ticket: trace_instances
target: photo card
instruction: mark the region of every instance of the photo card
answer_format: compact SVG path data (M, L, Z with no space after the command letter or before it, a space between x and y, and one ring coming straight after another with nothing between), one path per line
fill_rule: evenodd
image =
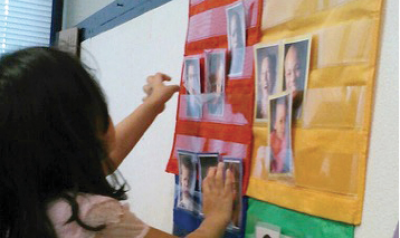
M201 93L201 86L200 81L201 83L200 62L200 57L198 56L191 56L189 57L185 57L184 62L184 86L188 95L197 95Z
M240 230L242 226L242 193L243 171L243 166L242 159L234 158L224 158L223 160L224 166L224 172L225 170L226 172L228 168L233 174L235 179L235 185L236 195L233 206L233 212L230 227L228 228Z
M219 153L199 153L197 154L199 165L199 170L200 176L199 178L201 182L205 179L208 173L208 170L212 167L217 167L219 162Z
M244 5L242 1L238 1L236 4L232 5L226 9L227 22L228 48L231 56L229 75L232 76L239 76L243 74L244 63L245 59L246 47L246 18L245 9Z
M217 167L219 162L219 153L198 153L197 155L198 159L199 175L199 183L201 194L201 205L202 203L202 184L203 180L207 177L208 171L211 167ZM202 215L203 211L201 206L200 212Z
M281 236L281 231L280 227L273 225L269 223L263 222L257 222L255 231L256 235L255 237L258 238L280 238Z
M210 93L223 94L225 93L226 69L226 49L214 49L210 50L205 50L205 79L205 93L210 94Z
M302 107L305 102L305 98L307 88L309 73L310 58L311 44L311 36L306 36L300 37L290 40L285 40L284 45L284 56L282 64L284 69L283 72L283 90L288 92L292 94L293 110L293 119L298 121L301 117L302 113Z
M242 1L237 1L237 3L226 8L227 23L228 45L228 49L230 50L238 48L246 48L246 18L245 9L244 5Z
M224 110L224 100L226 80L226 49L216 49L212 50L205 50L205 92L207 95L207 107L209 115L218 116L223 116Z
M186 95L182 97L186 104L186 111L185 115L189 118L200 119L202 116L202 104L200 76L200 56L191 56L185 58L184 63L184 86L186 90Z
M197 177L197 171L196 167L197 163L197 157L196 153L186 151L178 150L179 174L179 189L177 207L186 210L194 212L199 210L199 204L195 201L194 196Z
M269 114L270 118L269 131L269 143L270 147L269 160L269 177L276 175L290 177L292 177L293 171L293 161L291 139L291 135L292 97L290 93L282 93L277 95L276 95L269 98Z
M279 44L269 45L262 44L258 44L254 46L254 50L256 73L256 79L255 83L256 93L255 121L256 122L268 122L268 112L269 96L271 96L281 92L281 87L280 89L281 81L280 83L282 77L279 77L280 68L281 68L279 64L280 60L280 48L281 48Z

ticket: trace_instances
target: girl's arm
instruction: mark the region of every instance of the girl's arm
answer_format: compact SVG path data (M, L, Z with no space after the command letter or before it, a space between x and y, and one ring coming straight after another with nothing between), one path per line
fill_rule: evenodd
M210 168L208 174L203 183L203 210L205 218L199 228L188 235L187 238L219 238L223 236L226 228L231 220L233 203L236 191L234 191L235 187L235 183L233 174L228 169L225 181L223 181L223 170L224 166L222 162L218 164L218 169L214 168ZM151 228L145 238L169 238L176 237L159 230Z
M110 157L112 160L114 167L117 168L134 147L152 123L158 114L164 110L165 103L170 99L175 92L179 91L179 85L172 85L168 86L164 84L164 81L170 81L170 76L159 73L146 79L148 84L143 87L143 89L147 95L143 100L145 102L141 105L133 112L115 127L115 141L110 152ZM109 123L112 123L111 119Z

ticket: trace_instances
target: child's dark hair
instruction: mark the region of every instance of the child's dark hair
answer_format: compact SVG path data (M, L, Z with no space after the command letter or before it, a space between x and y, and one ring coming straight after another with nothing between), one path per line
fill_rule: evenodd
M0 238L34 237L55 238L56 234L47 213L47 205L52 201L59 198L65 198L72 207L72 215L68 222L75 221L85 229L98 230L104 227L88 227L78 217L79 207L75 199L79 193L99 194L121 200L126 197L123 187L115 188L107 182L103 167L105 163L111 171L111 163L101 136L106 132L109 125L107 105L100 88L96 82L84 68L78 60L68 54L51 48L37 47L22 50L0 58Z

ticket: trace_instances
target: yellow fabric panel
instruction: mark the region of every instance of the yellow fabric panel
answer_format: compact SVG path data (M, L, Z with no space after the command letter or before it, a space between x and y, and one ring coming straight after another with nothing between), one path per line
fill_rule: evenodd
M268 176L267 170L266 157L265 147L266 147L268 143L267 142L268 128L266 127L258 126L260 127L253 127L253 133L254 137L252 155L251 176L261 178L267 180Z
M298 130L295 141L295 171L296 185L303 187L343 194L353 195L357 195L357 180L359 177L359 173L358 169L360 157L359 151L361 142L364 135L361 133L355 133L347 131L321 131L310 130L304 131ZM313 141L306 145L305 141ZM297 139L300 136L301 140Z
M358 168L361 155L359 151L363 148L366 136L364 133L341 130L312 130L296 129L293 134L295 134L293 147L295 155L295 169L296 186L311 188L345 194L357 194L357 178L359 174ZM268 183L268 176L266 155L263 149L267 144L267 129L262 127L252 128L255 136L252 165L252 177L261 179Z
M308 35L312 37L308 84L303 107L303 118L292 127L292 142L294 158L294 180L276 180L268 177L268 124L254 124L253 131L254 137L251 175L247 195L251 197L312 215L357 225L361 222L365 183L366 164L369 142L373 96L373 89L376 71L376 62L378 54L382 0L269 0L265 2L263 17L263 35L261 42L267 44L273 44Z
M349 65L337 66L326 68L320 68L322 69L315 68L310 72L309 77L310 77L309 84L309 88L337 87L347 85L355 86L360 85L358 86L366 85L373 75L375 71L372 67L364 64L360 65Z
M286 1L276 0L268 0L264 7L263 22L264 33L261 41L267 43L274 42L283 39L297 36L318 31L322 29L353 21L359 20L363 18L374 19L380 19L380 15L382 0L352 0L342 1L347 3L323 10L316 10L312 11L308 10L309 13L299 14L294 14L299 17L292 18L295 16L285 18L290 20L270 28L264 25L267 21L264 16L269 15L271 19L273 15L283 14L278 12L273 8L268 8L269 4L273 5L279 2L286 5L286 9L279 9L279 11L290 11L290 8L295 6L298 4L286 4ZM309 2L316 2L320 0L291 0L297 2L307 2L306 5ZM275 13L271 15L272 12L276 12Z

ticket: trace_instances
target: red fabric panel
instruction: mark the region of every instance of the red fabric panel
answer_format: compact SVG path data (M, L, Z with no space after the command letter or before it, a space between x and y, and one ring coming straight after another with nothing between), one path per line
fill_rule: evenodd
M191 16L199 14L207 10L219 7L230 4L235 2L237 0L205 0L195 5L191 6L189 12L189 16ZM198 0L197 2L199 2Z
M176 128L176 134L182 134L196 136L233 142L246 144L250 143L252 139L251 126L230 125L224 124L215 123L207 122L203 122L179 121Z
M201 13L197 15L192 16L189 20L189 27L187 35L187 42L192 42L207 38L224 35L227 35L227 24L226 9L230 7L233 4L208 10ZM243 1L246 14L246 29L257 27L258 20L257 16L259 7L257 0L247 0Z
M179 174L177 155L177 150L181 149L196 152L220 152L222 156L231 156L243 159L243 193L246 191L249 177L251 152L253 135L252 130L254 107L254 59L252 46L259 42L261 34L261 17L263 0L244 0L247 16L246 44L247 46L243 74L238 77L227 77L225 89L224 108L224 116L219 118L208 114L206 109L207 99L200 95L199 96L205 103L202 110L202 115L199 119L185 118L185 112L188 98L183 82L183 68L182 72L181 89L179 95L179 101L176 119L177 120L173 146L166 171L175 174ZM185 56L200 55L201 85L204 90L204 49L228 48L226 13L225 9L238 1L235 0L191 0L189 15L189 28L185 48ZM228 62L230 62L228 53Z

